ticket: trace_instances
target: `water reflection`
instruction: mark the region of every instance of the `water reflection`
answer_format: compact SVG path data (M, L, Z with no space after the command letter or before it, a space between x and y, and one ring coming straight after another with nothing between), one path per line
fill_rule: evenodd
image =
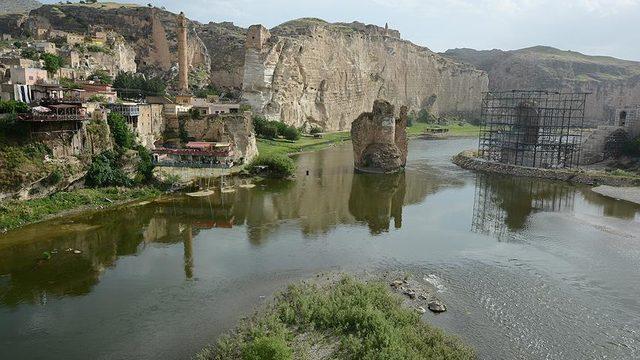
M149 204L90 214L79 217L43 223L7 234L0 244L0 303L13 308L21 303L44 303L49 297L77 296L87 294L98 282L103 271L115 265L119 257L139 254L146 246L182 244L183 253L184 278L189 279L195 278L197 266L194 262L194 239L201 233L235 228L246 233L246 238L252 246L264 246L276 230L293 223L303 237L313 237L323 234L340 225L364 225L373 236L389 231L392 220L394 229L401 229L403 207L424 201L427 195L445 187L462 186L464 182L453 180L425 164L419 164L405 173L386 176L380 175L354 174L352 168L345 168L343 164L351 164L351 152L335 150L329 153L299 158L301 172L307 168L316 169L308 176L300 174L296 182L265 182L252 189L239 188L235 193L217 193L209 197L193 198L184 195L162 198ZM41 260L43 252L58 252L48 260ZM64 249L79 249L82 253L65 252Z
M577 199L578 195L590 205L602 209L601 215L626 219L633 219L639 210L637 205L606 198L593 192L587 187L577 187L564 182L542 180L519 177L507 177L480 173L476 175L473 214L471 229L474 232L492 236L502 241L520 230L525 229L530 216L538 212L575 212L580 203Z

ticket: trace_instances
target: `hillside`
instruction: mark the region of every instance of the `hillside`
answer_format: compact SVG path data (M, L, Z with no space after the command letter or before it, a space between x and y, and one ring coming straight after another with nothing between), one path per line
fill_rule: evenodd
M549 47L538 46L512 51L493 50L479 51L471 49L455 49L446 51L443 55L457 61L469 64L487 72L489 76L489 90L532 89L589 92L585 119L592 124L605 123L611 119L616 107L640 103L640 62L629 61L603 56L591 56L571 51L565 51Z
M0 14L17 14L26 13L41 6L42 4L35 0L2 0L0 3Z

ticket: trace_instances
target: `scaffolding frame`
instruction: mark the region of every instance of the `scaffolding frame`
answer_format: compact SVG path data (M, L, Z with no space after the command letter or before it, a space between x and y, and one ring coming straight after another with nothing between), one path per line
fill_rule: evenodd
M479 138L479 156L487 160L511 165L541 168L573 168L579 164L587 93L564 93L536 90L511 90L513 91L489 92L484 93L481 112L482 122Z

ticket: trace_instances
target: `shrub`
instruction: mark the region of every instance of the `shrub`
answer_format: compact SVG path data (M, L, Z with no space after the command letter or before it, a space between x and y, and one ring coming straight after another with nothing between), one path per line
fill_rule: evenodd
M59 183L63 178L63 174L59 169L55 169L54 171L50 173L48 177L45 180L46 184L51 185L55 185Z
M63 65L64 63L62 58L56 55L47 53L45 53L41 55L41 60L45 61L44 62L44 69L48 71L47 72L51 74L55 74Z
M109 73L103 70L98 70L93 73L91 77L98 80L101 84L111 84L113 81L112 77L109 74Z
M107 100L106 96L102 95L95 94L88 98L88 101L91 102L96 102L103 103L107 102Z
M137 167L137 171L140 178L140 182L150 182L153 178L153 173L154 165L152 159L152 154L148 149L143 146L139 145L137 149L140 161Z
M260 136L262 135L264 130L268 123L268 121L262 116L258 115L254 115L252 119L253 120L254 130L257 135Z
M28 125L23 122L16 121L15 113L11 115L0 118L0 136L7 138L11 138L17 140L22 140L26 138L28 131Z
M31 109L28 104L20 101L10 100L0 100L0 114L9 114L26 113L30 113Z
M81 87L80 85L71 79L67 78L61 78L59 81L61 86L65 89L80 89Z
M108 116L108 124L112 135L117 146L124 148L131 148L134 144L135 139L134 135L127 125L124 117L120 114L111 112Z
M323 131L320 127L316 126L312 126L310 130L310 134L313 134L311 135L322 133Z
M272 155L261 155L255 158L249 165L249 171L253 174L263 174L271 178L285 178L293 175L296 167L294 161L286 155L274 154ZM265 171L259 170L262 166L266 167Z
M34 61L38 61L40 58L39 52L34 49L30 48L25 48L25 49L21 51L21 57L24 58L29 59Z
M293 351L282 337L268 336L255 339L244 347L242 352L244 360L285 360L292 359Z
M426 123L434 123L436 119L425 109L421 109L418 113L416 120L417 122Z
M122 186L131 186L132 182L126 175L117 165L117 155L112 151L106 151L94 157L89 169L85 178L85 184L90 187Z
M266 125L259 136L263 137L267 139L274 139L278 137L278 127L272 122L270 122L266 124Z
M164 95L166 91L166 85L163 80L158 77L153 77L148 79L142 74L120 72L113 81L113 85L118 91L119 96L125 98L141 98L147 95L156 96Z
M298 129L292 126L288 126L284 128L282 132L278 131L285 139L293 141L298 140L300 137L300 133Z

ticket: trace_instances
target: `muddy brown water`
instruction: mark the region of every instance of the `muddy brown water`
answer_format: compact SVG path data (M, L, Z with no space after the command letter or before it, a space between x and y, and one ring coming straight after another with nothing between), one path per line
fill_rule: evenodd
M354 174L349 145L298 156L298 179L293 182L267 182L250 189L239 188L235 193L198 198L176 195L143 205L54 220L25 228L0 236L0 359L169 359L186 358L227 330L283 285L325 271L400 270L434 286L450 311L439 315L425 314L425 320L456 334L477 349L483 359L634 359L640 357L640 207L629 203L608 199L589 190L564 183L478 174L458 168L449 161L456 152L476 146L476 139L414 140L410 146L410 157L405 174L387 176ZM39 260L44 252L56 251L48 261ZM82 250L81 255L64 251L68 248Z

